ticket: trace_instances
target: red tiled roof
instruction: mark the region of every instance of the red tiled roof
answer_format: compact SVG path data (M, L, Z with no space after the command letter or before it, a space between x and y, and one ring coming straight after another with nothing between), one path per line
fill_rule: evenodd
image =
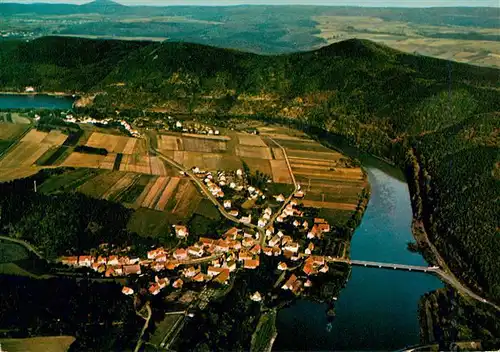
M260 264L260 262L258 258L256 259L250 259L244 260L244 268L251 269L253 269L259 266Z

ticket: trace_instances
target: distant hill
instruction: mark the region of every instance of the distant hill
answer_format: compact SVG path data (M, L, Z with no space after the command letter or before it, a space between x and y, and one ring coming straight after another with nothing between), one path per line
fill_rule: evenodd
M6 40L20 38L29 40L44 36L59 35L106 39L169 41L182 41L226 48L232 48L262 54L278 54L313 50L331 43L354 38L367 39L382 43L403 51L488 66L499 66L497 58L500 53L498 28L498 9L474 7L418 8L377 8L338 6L267 5L253 6L125 6L110 0L99 0L80 5L34 3L30 4L0 3L0 40Z
M425 224L432 240L457 274L493 299L500 301L500 201L500 142L498 137L500 122L500 92L498 85L500 70L479 67L405 53L365 40L349 40L330 45L314 51L274 56L265 56L189 43L160 43L48 37L28 42L0 42L0 89L22 89L30 84L40 90L78 92L96 96L92 108L109 115L117 109L127 110L159 109L173 113L206 114L223 118L230 116L245 116L292 124L327 140L336 139L377 155L389 158L404 168L413 162L408 159L408 151L413 150L419 167L419 190L414 190L413 196L416 206L418 197L425 210L418 215Z

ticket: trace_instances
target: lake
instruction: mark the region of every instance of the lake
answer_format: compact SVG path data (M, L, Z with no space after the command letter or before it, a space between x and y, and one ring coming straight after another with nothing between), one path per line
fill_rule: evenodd
M346 286L341 292L335 307L336 314L331 330L327 330L328 318L326 314L327 305L313 302L303 299L280 311L277 317L278 336L272 350L395 350L419 343L418 303L421 296L425 293L444 286L437 277L423 273L373 268L353 267L351 276ZM351 248L351 259L421 265L428 265L420 255L407 251L407 242L413 240L411 229L412 213L408 186L399 172L373 161L363 164L367 172L372 191L371 198L361 223L354 233Z
M0 109L71 109L73 104L73 99L70 97L60 96L38 95L20 95L0 94Z

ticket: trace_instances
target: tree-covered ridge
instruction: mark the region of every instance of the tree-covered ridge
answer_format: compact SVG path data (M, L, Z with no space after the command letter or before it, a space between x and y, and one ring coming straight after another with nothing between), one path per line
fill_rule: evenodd
M62 172L62 170L43 170L34 176L6 183L0 183L0 233L24 240L34 245L45 258L52 259L65 255L75 253L86 253L104 243L111 243L119 246L130 245L147 246L148 240L129 232L126 227L132 211L119 204L103 200L94 199L79 193L64 193L49 195L34 192L34 181L40 184L51 175Z

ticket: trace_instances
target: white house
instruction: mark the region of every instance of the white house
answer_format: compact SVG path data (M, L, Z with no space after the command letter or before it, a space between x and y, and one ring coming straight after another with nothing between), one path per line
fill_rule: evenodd
M229 209L227 208L231 208L232 202L231 204L231 200L224 200L223 204L224 208Z
M261 294L257 291L250 297L252 301L258 302L262 301L262 297Z
M284 202L285 200L285 196L284 198L283 194L279 194L278 196L274 196L274 198L275 198L277 202Z
M176 236L179 238L186 238L188 235L188 230L186 226L180 225L174 225Z

